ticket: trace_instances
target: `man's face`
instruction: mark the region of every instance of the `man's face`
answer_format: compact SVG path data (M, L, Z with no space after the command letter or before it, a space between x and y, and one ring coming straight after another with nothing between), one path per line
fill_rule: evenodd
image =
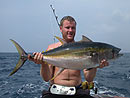
M64 20L63 25L64 26L60 26L60 30L62 33L63 38L66 42L70 42L74 41L74 39L76 31L76 25L74 21L71 22L67 20Z

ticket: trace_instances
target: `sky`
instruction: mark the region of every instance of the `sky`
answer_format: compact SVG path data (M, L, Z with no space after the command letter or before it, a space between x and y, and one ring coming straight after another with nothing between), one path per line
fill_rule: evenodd
M104 42L110 44L111 44L122 49L121 52L130 52L130 0L0 0L0 52L17 52L17 51L14 46L9 39L12 39L16 41L24 48L26 52L40 52L46 50L48 46L49 45L55 42L57 42L58 41L53 39L55 35L61 37L61 33L57 24L51 8L50 5L52 5L55 10L58 17L58 22L64 16L69 15L74 17L77 22L77 28L75 40L77 41L81 40L83 34L84 35L88 37L92 40L96 42Z

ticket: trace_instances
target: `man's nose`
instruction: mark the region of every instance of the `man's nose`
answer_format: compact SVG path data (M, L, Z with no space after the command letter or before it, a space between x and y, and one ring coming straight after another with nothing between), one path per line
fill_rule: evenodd
M70 33L73 29L71 28L69 28Z

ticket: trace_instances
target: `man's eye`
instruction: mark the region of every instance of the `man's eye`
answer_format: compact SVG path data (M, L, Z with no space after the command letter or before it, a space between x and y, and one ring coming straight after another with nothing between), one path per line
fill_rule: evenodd
M69 29L71 27L66 27L66 29Z

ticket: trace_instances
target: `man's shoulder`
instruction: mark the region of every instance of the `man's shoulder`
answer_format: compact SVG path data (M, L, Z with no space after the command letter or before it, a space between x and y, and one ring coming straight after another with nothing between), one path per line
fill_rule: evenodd
M54 43L49 45L47 50L50 50L58 47L62 45L61 42L56 42L58 43Z

